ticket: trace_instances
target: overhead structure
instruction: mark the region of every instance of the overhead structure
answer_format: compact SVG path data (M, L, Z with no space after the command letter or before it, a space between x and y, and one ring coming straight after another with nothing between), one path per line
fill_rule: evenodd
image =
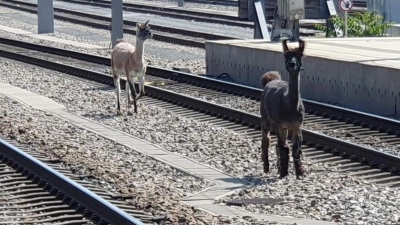
M123 1L121 0L112 0L111 3L112 14L111 23L111 35L112 47L114 48L116 40L119 39L123 38Z
M326 19L326 21L328 29L333 29L335 33L336 37L342 37L344 35L343 32L339 26L331 23L331 22L328 17L328 19ZM329 17L333 16L338 15L336 11L335 5L333 0L326 0L326 2L329 14ZM326 37L328 37L328 32L326 32Z
M54 33L54 13L53 0L38 0L37 4L38 22L38 32L39 34L46 33Z
M264 15L265 9L265 0L253 0L253 4L255 12L254 27L254 39L263 39L270 40L270 36L267 25L265 14Z
M255 22L254 33L254 39L267 39L274 42L279 41L283 38L288 39L292 41L298 41L300 34L299 27L300 29L300 20L305 18L305 9L304 0L277 0L273 18L273 22L271 32L268 32L266 20L264 7L265 3L264 0L249 0L254 2L253 3L255 13L254 24Z
M286 38L292 41L298 41L300 36L300 20L305 18L305 7L304 0L277 0L277 5L276 5L271 33L271 41L278 41L282 38Z

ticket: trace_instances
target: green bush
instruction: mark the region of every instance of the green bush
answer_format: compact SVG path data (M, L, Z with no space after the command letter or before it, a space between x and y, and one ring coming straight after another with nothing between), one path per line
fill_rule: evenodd
M394 23L392 22L388 23L383 21L383 17L375 12L368 12L366 11L362 13L355 13L351 16L348 16L348 37L371 37L384 36L388 28ZM341 29L344 34L345 23L344 18L335 15L328 19L332 25ZM319 30L326 32L328 37L336 36L335 32L331 29L327 29L326 25L316 24L315 27L318 31Z

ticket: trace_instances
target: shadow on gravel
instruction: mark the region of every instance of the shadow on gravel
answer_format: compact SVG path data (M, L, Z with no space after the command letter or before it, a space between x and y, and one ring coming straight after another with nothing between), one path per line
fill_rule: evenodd
M93 112L89 112L82 114L83 117L92 118L94 117L95 118L98 120L106 120L113 119L117 117L123 117L123 115L118 115L115 113L103 114L105 113L99 113L95 111L91 111Z
M101 91L107 91L107 92L111 91L115 91L115 88L114 87L101 85L102 86L96 87L85 88L82 90L87 91L96 91L94 90Z
M279 179L278 177L271 177L255 175L250 175L252 176L246 176L242 178L244 180L251 183L255 186L267 184L274 183L280 180Z

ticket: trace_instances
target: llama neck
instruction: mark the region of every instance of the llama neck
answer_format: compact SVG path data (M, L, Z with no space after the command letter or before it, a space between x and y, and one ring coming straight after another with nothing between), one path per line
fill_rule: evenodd
M294 74L289 74L289 82L288 86L289 92L290 106L297 109L300 98L300 73L296 73Z
M136 38L136 44L135 48L134 57L137 59L143 59L144 51L144 40L140 39L141 38Z

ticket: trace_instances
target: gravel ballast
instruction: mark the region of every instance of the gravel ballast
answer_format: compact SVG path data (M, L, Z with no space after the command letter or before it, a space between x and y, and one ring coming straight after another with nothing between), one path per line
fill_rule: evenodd
M0 31L0 37L14 39L27 42L46 45L92 54L110 57L111 53L110 45L110 41L102 41L105 40L111 40L110 32L108 31L102 30L55 20L56 28L56 32L52 34L45 34L48 36L89 44L101 46L104 49L91 49L39 39L23 35L16 34L4 31ZM205 53L204 49L184 46L168 43L152 40L147 40L145 43L145 57L150 61L152 65L159 66L165 68L180 67L189 68L192 73L201 74L205 74ZM12 13L18 13L17 17L25 17L31 20L37 20L37 16L34 14L27 13L2 7L0 7L1 11L8 14L0 19L0 25L6 26L34 33L37 33L37 26L35 25L25 23L18 20L6 16ZM135 36L125 34L123 38L133 44L134 44L136 40ZM77 32L95 34L90 36L81 35L75 36ZM102 36L101 41L93 40L98 39ZM65 32L58 32L58 30L62 30Z
M151 204L151 210L162 209L162 202L169 203L165 209L171 210L178 200L186 196L191 195L215 184L185 174L167 165L139 153L119 144L77 127L50 114L25 106L10 98L0 95L0 132L1 136L12 139L51 158L58 158L73 168L85 168L87 173L111 184L122 193L136 195L135 204L142 209Z
M306 121L303 126L304 128L325 134L326 135L355 143L372 148L398 156L400 153L397 146L388 144L378 136L370 136L363 138L343 129L331 129L320 122ZM212 96L206 93L191 90L190 88L186 89L179 86L164 86L162 85L157 87L159 87L179 93L202 99L219 105L236 109L259 115L259 102L242 97L235 96L213 95ZM40 58L59 62L63 64L71 65L86 69L92 70L98 72L111 74L110 66L105 66L92 63L82 63L82 61L71 59L66 60L50 54L46 54ZM316 117L311 116L312 120Z
M337 220L351 224L380 224L375 221L395 221L398 217L398 202L399 192L394 189L380 188L372 184L338 173L324 164L313 164L308 161L304 161L310 173L302 183L292 180L292 174L289 181L276 180L275 155L270 153L272 174L265 176L261 173L259 140L250 140L233 132L176 116L160 108L139 103L139 115L115 117L115 96L114 91L104 91L93 88L83 83L61 79L52 75L53 71L41 70L6 62L2 60L0 65L3 70L9 73L1 75L1 79L23 88L49 97L65 105L71 110L79 114L109 125L160 145L168 150L174 151L214 166L236 176L242 176L257 182L261 185L239 194L246 197L267 195L284 197L288 201L283 205L275 205L274 208L249 206L248 210L285 215L292 215L298 217L314 218L333 221ZM336 205L345 216L334 214ZM348 200L348 205L342 203L343 199ZM332 199L328 196L337 196L337 200ZM357 208L354 201L359 201ZM364 222L359 222L361 216ZM315 205L318 209L312 210ZM122 107L126 107L125 101ZM316 192L319 196L313 196Z
M275 164L275 155L270 152L271 162L271 174L267 175L262 174L262 169L260 163L260 140L252 140L228 130L174 115L160 108L147 105L139 100L139 113L129 116L125 113L121 116L115 116L115 94L113 89L107 91L95 88L85 83L61 78L53 75L53 71L34 68L9 62L5 60L0 60L0 68L9 73L0 76L0 81L14 85L48 97L64 105L71 111L92 119L101 123L106 124L161 146L167 150L181 154L215 167L237 177L243 177L248 180L260 184L255 195L269 194L265 188L276 187L271 195L281 196L286 193L282 191L296 186L288 182L298 182L293 180L293 170L291 166L290 171L291 175L289 181L282 181L277 179ZM369 199L364 197L364 192L360 192L360 188L367 190L369 194L382 197L380 205L393 205L400 194L397 190L378 188L371 184L363 182L351 177L340 179L334 178L344 176L325 164L315 164L305 159L305 165L309 174L303 182L299 182L303 188L299 188L297 193L303 195L294 198L303 198L307 201L312 201L311 193L317 192L322 193L319 202L330 202L329 196L337 195L340 200L347 195L352 195L354 199L358 199L363 204L369 204ZM277 205L268 211L262 211L269 213L319 219L337 220L337 216L326 218L322 216L320 212L309 211L307 215L302 208L290 208L285 204ZM382 210L378 209L369 213L363 220L372 221L383 218L390 220L390 216L398 212L396 208L392 210ZM359 207L347 207L345 212L349 215L338 218L345 222L352 223L358 220ZM331 204L317 205L322 210L329 212L333 210ZM346 192L341 192L329 185L329 183L340 186ZM126 106L124 95L122 95L124 110ZM258 205L253 211L261 210ZM301 204L299 202L287 204Z
M139 209L145 209L156 215L167 212L174 225L178 220L185 224L211 224L215 222L219 224L270 224L266 222L248 217L215 217L177 202L182 198L195 193L215 184L207 182L182 173L168 166L109 140L77 127L50 114L27 107L10 98L0 95L0 103L2 107L0 111L0 135L15 140L19 143L49 157L59 158L71 168L80 171L79 174L89 174L97 177L96 184L100 183L108 189L113 191L117 190L123 193L135 196L133 203ZM70 102L69 106L73 106L73 99L80 98L93 91L98 92L82 82L61 79L51 75L51 71L41 71L28 66L24 71L23 66L15 64L8 64L13 66L14 71L18 71L22 74L31 74L23 88L34 91L45 90L48 94L53 93L65 102ZM69 91L72 86L80 87L82 96L78 96ZM54 89L53 82L61 82L64 91ZM42 85L35 86L31 81L39 78ZM76 105L76 109L71 111L80 111L86 107ZM93 103L98 103L95 99L93 94L88 100ZM5 61L0 58L0 67L5 66ZM105 96L110 96L109 92L102 91ZM153 112L161 112L156 110L147 109ZM46 90L45 83L50 83ZM4 77L0 77L2 83ZM63 98L64 94L69 97ZM284 225L280 223L271 224ZM159 137L158 132L155 137Z
M186 2L185 1L183 8L188 9L195 10L197 9L206 11L215 12L219 13L224 12L231 14L235 13L236 17L237 16L238 10L238 6L225 6L221 5L205 4ZM142 2L144 1L130 0L124 0L125 3L136 3L154 5L158 5L162 7L170 6L177 6L177 2L172 0L159 0L155 1L153 0Z
M17 141L22 147L32 149L50 158L57 158L78 174L94 175L96 179L91 178L87 180L112 192L118 191L135 197L131 200L126 200L137 207L137 209L144 210L155 215L166 213L171 221L166 223L177 224L178 219L182 224L241 224L245 225L258 224L294 225L281 223L272 223L247 217L243 218L237 217L214 217L201 211L192 209L185 205L178 203L179 199L196 193L215 184L185 174L160 162L132 150L124 146L77 127L48 113L31 108L21 104L17 101L6 96L0 95L0 103L2 107L0 111L0 135Z
M205 72L204 49L193 48L160 42L152 40L148 40L145 49L145 58L150 61L152 65L164 68L181 67L189 68L192 72L201 74ZM327 135L377 149L397 156L400 154L397 146L389 145L380 141L379 137L374 137L360 138L350 133L345 132L341 129L325 129L325 126L318 123L305 123L304 127L308 129L323 133ZM193 97L200 98L229 107L255 114L259 114L259 103L251 100L240 97L223 97L217 96L209 97L205 97L200 93L182 89L176 92L184 93ZM6 32L0 32L0 36L13 39L35 43L43 44L87 53L100 55L110 57L111 49L86 49L49 41L45 41L30 37L13 34ZM76 41L89 44L99 45L108 48L110 42L97 42L93 40L57 32L51 36ZM0 22L0 24L32 32L36 32L38 27L31 25L5 17ZM71 28L85 32L89 32L110 38L109 32L78 25L57 21L58 25ZM37 19L36 15L20 12L23 15L33 19ZM126 36L127 41L135 42L135 37L131 36ZM110 71L102 69L105 67L100 67L96 71L103 72ZM15 10L4 9L8 12L19 12Z
M396 225L400 223L400 194L399 190L386 187L379 187L366 181L362 181L350 176L345 175L334 172L329 173L323 172L314 172L310 176L303 181L297 181L293 179L276 181L266 179L263 184L249 189L243 190L225 198L219 202L223 202L232 199L263 198L284 199L282 203L267 205L248 205L243 208L249 211L264 214L275 213L285 216L289 216L342 223L347 225L364 224L372 225L389 224Z

